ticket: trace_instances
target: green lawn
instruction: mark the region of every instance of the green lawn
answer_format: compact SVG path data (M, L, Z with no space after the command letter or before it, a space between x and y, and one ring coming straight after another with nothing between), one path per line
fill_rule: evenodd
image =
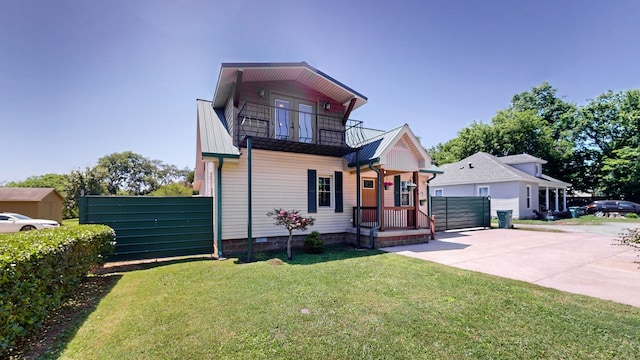
M584 215L577 218L559 219L554 221L532 220L522 220L516 219L512 220L512 223L517 224L552 225L593 225L611 222L636 223L640 223L640 218L615 218L597 217L593 215ZM498 219L492 219L492 223L496 228L498 223Z
M377 251L335 248L322 255L294 254L294 261L282 263L283 253L273 259L244 264L232 259L223 261L197 260L158 264L123 273L115 285L78 329L60 349L49 354L50 358L79 359L535 359L547 358L632 359L640 355L640 309L633 307L562 292L525 283L457 269L433 263Z

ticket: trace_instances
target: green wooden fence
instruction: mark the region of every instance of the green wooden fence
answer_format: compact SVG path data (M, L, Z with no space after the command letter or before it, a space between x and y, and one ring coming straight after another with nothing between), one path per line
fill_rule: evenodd
M436 219L436 231L442 231L454 229L458 229L478 227L491 227L490 200L488 197L432 197L432 213Z
M108 259L112 261L204 254L213 254L213 202L211 197L180 197L86 196L80 198L79 209L80 213L79 224L106 224L116 231L116 242L115 254Z

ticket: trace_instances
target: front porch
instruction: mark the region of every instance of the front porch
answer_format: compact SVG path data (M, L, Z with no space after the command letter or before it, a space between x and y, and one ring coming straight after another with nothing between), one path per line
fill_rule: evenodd
M378 222L377 207L360 207L360 213L357 215L357 207L352 208L353 219L359 219L359 225L364 228L377 228L381 232L392 230L399 230L426 229L430 230L430 234L433 240L435 225L435 219L434 219L415 207L383 207L380 225ZM353 225L355 228L358 224L355 220Z

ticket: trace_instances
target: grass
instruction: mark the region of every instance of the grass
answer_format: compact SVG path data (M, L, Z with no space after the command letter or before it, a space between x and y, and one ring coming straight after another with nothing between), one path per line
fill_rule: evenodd
M65 226L78 225L79 223L79 219L77 218L73 218L71 219L63 219L62 221L62 225Z
M535 220L516 219L512 220L512 223L517 224L546 225L596 225L604 223L612 222L633 223L640 223L640 218L617 218L597 217L593 215L584 215L577 218L573 218L561 219L553 221ZM492 219L492 224L497 226L498 222L498 219Z
M172 359L181 358L214 359L443 359L637 358L640 353L640 309L628 306L459 269L379 251L346 249L338 247L320 255L294 254L294 260L286 263L286 254L276 254L277 258L262 256L266 260L244 264L234 259L215 261L204 259L152 264L119 274L118 280L82 324L67 335L68 340L48 354L48 358L77 359Z

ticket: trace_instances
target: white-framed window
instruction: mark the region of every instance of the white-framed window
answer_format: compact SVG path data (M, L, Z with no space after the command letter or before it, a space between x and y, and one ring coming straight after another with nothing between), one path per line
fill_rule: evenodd
M407 184L411 181L401 181L400 205L403 206L413 206L413 197L407 186Z
M444 196L444 192L442 188L437 188L439 189L434 189L434 196L438 196L440 197Z
M534 167L535 176L539 176L540 174L540 166L537 164L535 164Z
M333 176L321 175L318 178L318 207L333 207Z
M526 205L527 209L530 209L531 207L531 186L527 185L526 188Z
M491 196L490 195L490 187L488 186L478 186L478 196L485 197Z

